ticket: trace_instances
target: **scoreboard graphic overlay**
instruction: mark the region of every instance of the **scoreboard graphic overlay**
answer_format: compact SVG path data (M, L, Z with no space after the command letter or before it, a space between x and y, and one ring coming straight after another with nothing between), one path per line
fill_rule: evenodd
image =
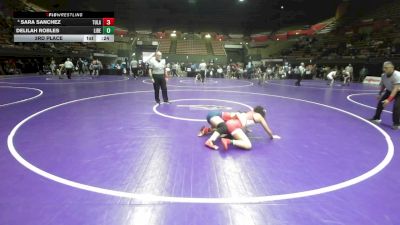
M14 42L114 42L114 25L115 21L113 12L14 12Z

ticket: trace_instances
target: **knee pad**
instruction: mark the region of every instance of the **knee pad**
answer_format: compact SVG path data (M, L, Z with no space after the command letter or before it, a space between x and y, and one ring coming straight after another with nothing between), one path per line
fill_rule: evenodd
M217 127L216 131L221 135L224 134L228 134L228 130L227 126L223 121L221 124L220 122L217 126Z

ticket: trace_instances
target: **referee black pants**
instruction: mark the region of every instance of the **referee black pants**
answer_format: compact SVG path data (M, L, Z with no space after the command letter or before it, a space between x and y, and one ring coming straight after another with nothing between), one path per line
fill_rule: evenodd
M71 79L71 75L73 70L72 68L66 68L66 72L68 79Z
M296 86L300 86L301 84L299 83L301 83L303 76L302 78L302 74L298 74L296 83L295 84Z
M83 74L84 74L83 66L80 66L79 69L78 73L80 74L78 75Z
M178 76L177 71L176 69L172 69L171 72L172 70L172 76Z
M136 77L134 78L138 77L138 68L135 68L131 67L131 69L133 77Z
M200 72L201 78L201 82L204 83L206 74L205 70L201 70Z
M392 115L393 125L396 125L394 126L400 125L400 93L399 93L395 96L393 104L393 110ZM392 93L389 91L385 91L385 92L379 101L377 107L376 112L373 118L373 119L378 120L381 118L381 114L384 108L383 105L382 101L386 100L390 95Z
M160 104L159 91L161 87L163 99L164 102L168 102L168 98L167 89L166 80L164 76L165 75L153 74L154 83L153 84L154 89L155 93L155 101Z

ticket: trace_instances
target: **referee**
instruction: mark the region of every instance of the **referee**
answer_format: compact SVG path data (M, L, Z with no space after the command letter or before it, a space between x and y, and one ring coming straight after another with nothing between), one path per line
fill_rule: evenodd
M67 58L67 59L64 64L64 66L66 70L66 72L68 79L71 79L71 75L73 71L74 67L74 65L71 61L70 58Z
M201 78L201 82L204 83L205 81L207 66L207 65L204 61L203 59L202 61L199 65L200 72Z
M400 87L400 72L395 70L392 62L386 61L383 65L383 69L384 73L382 74L380 86L380 91L377 97L379 100L376 111L375 116L370 121L376 123L381 123L381 114L383 110L390 102L394 101L394 104L392 116L393 124L392 129L397 130L400 128L400 91L399 93Z
M305 68L305 64L302 62L298 68L299 69L299 73L297 79L297 83L296 81L295 86L301 86L301 84L300 84L302 80L306 70Z
M155 100L157 104L160 104L159 91L160 87L161 89L164 103L169 104L167 91L166 80L166 75L167 77L166 71L166 67L165 62L161 61L162 53L158 50L155 54L155 58L152 58L149 62L149 73L150 77L152 80L155 93Z

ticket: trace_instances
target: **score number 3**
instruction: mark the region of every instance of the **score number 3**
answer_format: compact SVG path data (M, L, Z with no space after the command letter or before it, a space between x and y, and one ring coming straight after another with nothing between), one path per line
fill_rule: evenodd
M114 18L103 18L103 26L114 26Z

